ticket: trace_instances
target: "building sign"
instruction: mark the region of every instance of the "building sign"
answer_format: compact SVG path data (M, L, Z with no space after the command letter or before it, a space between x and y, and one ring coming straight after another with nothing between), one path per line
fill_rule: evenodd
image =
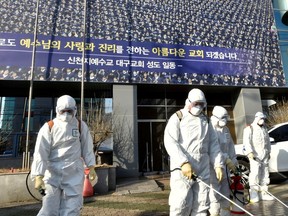
M12 17L6 16L0 22L0 79L14 79L25 80L30 79L33 46L35 50L35 80L54 81L78 81L82 79L82 64L83 48L85 52L84 64L85 72L85 80L91 82L150 83L224 85L283 86L285 84L276 32L268 32L269 28L258 23L258 16L248 17L254 20L249 25L239 22L246 19L245 14L239 15L240 19L235 23L215 12L214 20L209 20L211 15L205 11L200 15L194 14L191 18L192 22L184 22L184 14L179 15L175 26L171 24L171 20L175 20L175 13L166 13L175 10L185 12L186 16L197 10L197 6L184 9L180 7L171 8L167 2L159 5L153 1L142 3L135 1L125 1L112 5L108 1L98 0L89 6L87 27L89 36L85 42L85 48L81 34L81 15L71 21L67 18L79 10L75 5L81 7L83 3L75 0L65 6L60 2L48 1L49 8L46 4L41 5L39 15L38 37L35 45L33 39L33 19L28 14L33 14L33 7L24 6L25 1L28 5L28 0L12 2L2 6L12 13L12 5L18 6L19 16L24 16L25 23L30 24L30 30L26 28L22 19L18 19L19 28L15 28L15 23L11 23ZM265 0L267 7L264 11L268 24L273 24L273 18L270 14L271 8L269 1ZM224 9L222 4L213 3L216 8L231 15L229 11ZM144 12L154 15L153 19L146 16ZM100 21L95 19L102 14L104 18ZM41 18L50 15L51 21ZM245 8L245 3L237 9ZM258 8L257 1L255 1L254 7ZM180 1L180 5L185 6L184 2ZM56 14L53 8L59 10ZM157 10L161 14L154 14ZM61 20L65 15L67 19ZM194 23L198 22L199 26Z

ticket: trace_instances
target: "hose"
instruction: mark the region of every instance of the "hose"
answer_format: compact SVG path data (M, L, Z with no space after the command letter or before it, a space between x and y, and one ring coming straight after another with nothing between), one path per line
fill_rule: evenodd
M224 195L220 193L220 192L216 190L208 184L201 180L202 179L198 176L194 175L195 176L191 178L196 179L194 180L198 182L202 182L203 185L204 183L204 185L212 190L223 198L230 202L231 203L236 206L243 211L247 213L246 214L253 216L255 216L248 211L233 201L228 198Z
M232 190L230 186L232 183L232 181L230 179L230 175L228 174L228 170L229 170L227 166L226 164L226 171L227 179L230 191L234 198L238 200L238 201L244 205L245 205L249 204L250 200L250 193L248 189L248 195L247 202L244 201L244 202L237 197L236 194L237 190L233 191ZM239 176L240 174L243 184L244 188L249 189L249 186L246 185L248 185L246 181L242 178L241 172L238 168L237 171L239 172L233 174L237 176ZM240 180L236 181L238 182L234 181L233 184L234 182L235 186L234 188L236 188L236 185L242 181Z
M31 171L30 169L26 177L26 186L27 190L32 197L36 200L40 202L43 202L41 201L43 200L39 199L33 195L29 188L28 181Z

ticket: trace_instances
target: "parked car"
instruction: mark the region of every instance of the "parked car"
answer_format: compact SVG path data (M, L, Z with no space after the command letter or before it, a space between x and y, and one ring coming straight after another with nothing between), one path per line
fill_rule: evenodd
M288 172L288 122L278 124L268 129L271 145L271 152L270 156L271 156L269 163L269 170L270 174L276 175L283 178L288 178L283 174L280 172ZM237 158L241 172L247 175L248 176L250 169L249 160L246 153L245 152L244 145L242 144L236 144L235 147Z

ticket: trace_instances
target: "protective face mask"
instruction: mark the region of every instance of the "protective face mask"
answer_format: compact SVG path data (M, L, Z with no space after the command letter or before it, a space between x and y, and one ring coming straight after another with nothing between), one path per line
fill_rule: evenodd
M67 112L62 113L64 114L59 115L59 118L61 121L68 122L72 120L73 116Z
M264 119L260 119L258 122L258 125L262 126L264 123Z
M190 111L192 115L197 116L201 113L203 108L201 107L203 106L195 106L191 108Z
M223 127L226 126L227 121L223 119L221 120L219 120L218 123L219 127Z

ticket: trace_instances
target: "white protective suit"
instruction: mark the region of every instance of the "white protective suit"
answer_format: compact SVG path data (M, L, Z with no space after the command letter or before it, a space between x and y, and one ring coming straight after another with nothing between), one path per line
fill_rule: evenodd
M232 138L228 127L223 123L221 126L221 121L223 122L227 122L228 114L227 110L223 107L219 106L215 106L212 111L211 122L214 129L217 135L220 148L222 153L224 165L229 158L236 167L238 164L234 146L234 143ZM209 211L211 216L221 215L222 216L227 216L231 215L230 212L230 202L215 192L210 190L209 196L210 200L210 207ZM216 177L215 172L211 169L211 186L229 199L230 197L230 185L228 180L230 175L230 170L225 166L223 181L219 182Z
M193 170L206 184L210 184L210 164L215 167L222 167L220 150L217 138L211 124L209 124L208 119L202 112L197 116L191 114L187 107L187 101L194 102L198 97L201 101L201 93L204 95L202 91L197 89L192 89L189 93L185 108L181 110L182 116L181 121L175 113L171 116L166 126L164 134L164 145L170 157L170 167L171 171L170 184L171 190L169 198L170 212L170 216L185 216L192 215L202 216L207 215L207 211L209 207L209 188L200 182L197 182L184 176L179 167L187 162L191 164ZM206 99L202 98L206 104Z
M91 135L87 125L81 120L81 127L79 127L79 122L76 118L76 105L75 100L71 97L66 95L58 98L56 110L58 116L53 120L54 124L52 128L49 127L48 123L45 123L39 131L35 146L34 157L31 170L31 175L32 179L40 175L44 176L44 180L46 189L46 194L43 198L43 202L42 207L38 214L40 216L79 216L83 203L83 196L82 196L84 180L84 163L88 166L95 166L95 156L93 152L93 143ZM75 110L70 121L67 122L60 120L61 116L59 111L66 108Z
M251 125L246 127L243 132L243 141L246 155L253 154L254 158L249 158L250 164L249 184L250 186L250 202L257 202L262 199L265 200L272 200L272 197L266 193L268 189L268 184L270 183L268 166L270 157L271 147L269 136L267 129L265 124L259 126L259 121L267 117L261 112L257 112L255 115L255 119ZM261 185L260 189L258 185Z

